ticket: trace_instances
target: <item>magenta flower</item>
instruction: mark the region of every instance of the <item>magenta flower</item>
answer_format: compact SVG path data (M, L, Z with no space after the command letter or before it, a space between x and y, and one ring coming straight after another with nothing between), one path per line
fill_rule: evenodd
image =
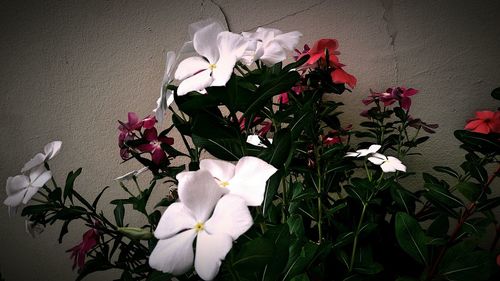
M142 128L146 129L150 129L154 127L154 126L157 121L155 116L151 115L146 117L142 120L140 120L136 113L132 112L128 112L128 122L126 123L119 121L120 125L118 128L120 132L118 140L118 144L120 148L120 155L122 159L126 160L130 157L129 153L130 149L125 143L129 141L133 140L137 138L135 131L140 132Z
M161 147L162 143L170 145L174 144L174 139L169 137L163 136L158 136L156 128L152 127L153 128L146 129L144 133L144 139L150 143L139 145L138 149L143 152L149 152L152 156L152 161L157 165L161 164L166 158L166 154Z
M74 269L77 265L80 271L85 263L85 256L93 247L97 245L99 237L97 229L93 228L84 233L82 241L79 244L68 250L65 252L72 252L70 257L74 260L72 268Z
M398 101L401 108L406 109L404 110L409 110L411 105L411 101L410 97L418 93L418 90L411 88L399 87L394 88L388 88L385 92L381 93L371 92L370 96L362 101L365 105L367 105L377 100L384 102L384 106L388 106Z
M265 121L261 123L261 127L262 126L257 132L260 137L265 138L266 134L270 131L272 126L272 122L268 121Z

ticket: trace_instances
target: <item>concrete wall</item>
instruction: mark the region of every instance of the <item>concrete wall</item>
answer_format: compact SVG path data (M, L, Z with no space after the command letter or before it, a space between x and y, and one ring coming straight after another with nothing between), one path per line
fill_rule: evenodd
M187 24L209 17L226 21L233 32L252 30L259 26L271 26L285 31L300 30L304 35L300 44L310 43L320 38L336 38L340 41L341 61L348 65L346 69L358 78L358 85L353 93L342 98L346 105L345 124L359 124L358 114L363 108L360 102L370 89L381 90L394 85L403 85L420 89L421 93L414 97L413 115L441 125L439 131L428 144L422 146L423 157L411 159L408 164L410 171L421 171L437 164L457 165L463 156L451 134L453 130L462 128L466 119L472 117L475 110L496 108L489 96L490 91L500 85L500 1L409 1L375 0L333 1L302 0L272 1L228 0L206 1L185 0L181 1L28 1L0 1L0 160L0 182L4 183L8 176L16 175L25 162L51 140L63 140L63 151L51 162L56 177L61 183L68 171L83 167L83 173L76 186L84 195L92 198L106 185L113 186L102 202L124 195L112 179L140 165L131 162L121 165L117 147L117 119L125 120L128 111L134 111L145 117L155 105L164 69L164 56L168 50L177 50L187 37ZM24 220L19 216L8 218L6 209L0 210L0 271L6 280L73 280L76 275L71 270L71 263L65 251L81 239L83 228L76 224L70 226L70 233L61 245L57 244L58 227L49 228L39 238L33 239L24 232ZM110 280L119 276L109 273L95 275L87 280ZM111 214L109 206L104 203L103 209ZM133 225L136 218L132 217L128 220Z

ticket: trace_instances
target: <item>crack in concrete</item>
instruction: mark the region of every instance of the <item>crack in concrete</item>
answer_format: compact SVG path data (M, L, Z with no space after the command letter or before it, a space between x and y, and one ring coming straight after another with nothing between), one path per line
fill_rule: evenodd
M232 31L228 17L225 11L221 5L215 1L213 0L209 0L209 2L210 2L217 7L217 8L221 13L223 17L225 22L228 29L228 31ZM202 0L201 6L203 7L205 0Z
M387 33L390 39L390 46L392 51L393 61L393 67L395 79L395 83L399 83L399 65L395 42L398 32L393 22L393 4L394 4L393 0L380 0L380 2L384 11L382 18L386 25L386 29Z
M318 6L323 4L323 3L327 2L327 0L323 0L323 1L318 2L305 8L291 13L283 16L277 19L267 22L254 26L245 30L245 32L251 31L259 27L264 26L270 25L281 21L287 18L292 17L297 15L308 11Z

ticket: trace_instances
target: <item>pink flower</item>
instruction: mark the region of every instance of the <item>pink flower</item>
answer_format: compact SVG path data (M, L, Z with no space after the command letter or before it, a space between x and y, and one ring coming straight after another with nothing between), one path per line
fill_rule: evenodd
M465 127L465 129L475 132L484 134L495 133L500 133L500 111L493 112L491 111L479 111L475 113L476 117L467 121L468 122Z
M97 229L93 228L84 233L82 241L79 244L68 250L65 252L72 252L70 257L74 260L72 268L74 269L77 265L80 271L85 263L85 256L93 247L97 245L99 237Z
M257 133L260 137L265 138L266 135L270 130L272 126L272 122L268 121L265 121L261 123L262 127L257 131Z
M138 149L143 152L147 152L151 153L152 157L152 161L157 165L161 164L166 158L166 154L161 147L162 143L170 145L174 144L174 139L169 137L163 136L159 136L155 127L145 130L144 135L144 139L150 143L138 145Z
M281 93L278 97L278 102L282 104L288 104L289 102L288 92L285 92Z
M324 135L322 135L322 139L323 145L328 146L334 145L335 144L342 143L343 139L342 139L341 135L345 135L346 133L352 129L352 124L345 127L346 128L341 128L340 131L336 130L331 130L328 134Z
M302 51L301 51L297 49L295 49L295 51L297 54L293 56L296 61L298 60L310 51L310 48L308 44L305 44Z
M136 137L135 131L139 132L142 128L149 129L153 127L157 121L155 117L152 115L146 117L142 120L140 120L137 114L133 112L128 112L128 122L126 123L119 121L120 125L118 128L120 132L118 139L118 145L120 148L120 155L122 159L127 160L130 156L129 157L130 148L124 144L128 141L134 140L137 136Z
M410 97L418 93L418 90L411 88L399 87L394 88L388 88L385 92L381 93L377 93L372 91L371 92L370 96L361 101L366 105L367 105L377 100L383 101L384 106L389 106L398 101L400 106L405 110L409 110L411 105L411 101Z

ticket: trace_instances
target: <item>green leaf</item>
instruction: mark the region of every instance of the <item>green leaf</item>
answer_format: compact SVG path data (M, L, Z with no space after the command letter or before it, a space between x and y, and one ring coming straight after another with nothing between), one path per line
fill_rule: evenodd
M73 202L72 199L74 184L75 181L77 177L81 174L82 168L80 168L75 171L71 171L68 175L66 179L66 181L63 195L63 199L66 200L66 198L69 198L71 202Z
M444 215L439 215L432 223L427 230L427 235L434 237L443 237L447 235L449 228L449 221L448 216Z
M122 227L123 225L124 215L125 211L123 203L121 201L117 203L115 209L114 208L114 213L115 219L117 226Z
M479 165L478 163L469 162L466 162L462 163L461 167L464 171L468 171L472 177L478 181L479 183L484 184L487 182L488 178L487 172L484 167Z
M64 221L63 225L62 225L60 233L58 239L58 241L61 245L64 236L68 233L68 228L69 224L71 221L72 220L68 220Z
M459 182L456 187L461 194L471 202L475 202L480 199L479 197L482 193L482 189L481 185L471 182Z
M427 265L428 263L428 250L426 244L427 239L422 229L416 220L412 217L405 213L399 212L396 214L395 225L395 232L397 240L402 249L413 258L420 263Z
M351 187L347 186L345 189L348 194L352 197L357 199L364 203L367 203L368 198L373 194L374 188L373 183L370 182L369 179L365 178L352 178L351 181Z
M313 261L316 255L318 249L318 245L308 240L305 244L299 247L294 247L290 250L291 254L288 264L284 272L284 276L282 280L289 280L293 277L305 271L310 265ZM295 250L292 249L295 248Z
M464 148L469 148L475 151L478 151L484 154L488 154L492 153L499 154L500 152L500 142L498 139L498 135L494 134L483 134L469 131L465 130L458 130L454 132L456 138L466 145Z
M491 93L491 95L494 99L499 100L500 100L500 86L499 88L495 88Z
M416 199L414 195L410 192L405 189L400 185L396 183L393 183L390 188L390 192L391 196L398 207L403 211L410 214L415 212L416 205L415 204Z
M500 206L500 197L494 197L481 202L477 204L477 206L476 210L479 212L490 210L499 206Z
M444 166L436 166L432 168L435 170L435 171L447 174L455 178L459 178L460 176L460 174L456 171L451 168Z
M278 189L281 182L281 178L282 178L284 174L283 169L279 169L275 174L273 174L267 182L266 185L264 197L264 200L262 204L263 208L263 213L266 217L268 214L268 212L276 194Z
M147 281L162 281L169 280L169 279L172 275L168 273L164 273L159 271L153 270L148 276L146 280Z
M290 231L290 234L292 234L299 238L301 238L305 235L305 231L302 218L301 215L298 214L294 214L288 218L287 223L289 227Z
M94 259L88 260L85 264L83 268L78 272L78 276L75 281L79 281L81 280L88 275L95 272L100 271L105 271L110 269L113 267L100 255L99 255Z
M450 208L455 208L464 206L463 202L458 198L450 193L448 189L442 183L438 184L432 183L425 183L424 188L428 191L423 194L428 200L434 203L442 204Z
M95 199L92 204L92 207L95 209L96 208L99 201L103 194L110 186L107 186L103 188Z
M306 273L304 273L299 275L298 275L292 278L290 281L310 281L310 280Z
M439 275L446 280L467 281L473 280L482 281L490 280L490 263L491 263L489 254L485 251L474 251L474 245L466 241L458 244L450 248L446 253L439 268Z

